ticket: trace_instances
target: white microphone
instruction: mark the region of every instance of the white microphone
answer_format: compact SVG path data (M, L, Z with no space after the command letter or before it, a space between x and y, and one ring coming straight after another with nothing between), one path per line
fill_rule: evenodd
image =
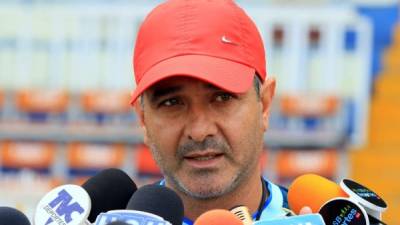
M67 184L69 185L63 185L55 188L46 194L40 201L37 206L33 221L35 225L87 225L91 224L87 221L91 208L91 200L88 194L81 186L75 185Z

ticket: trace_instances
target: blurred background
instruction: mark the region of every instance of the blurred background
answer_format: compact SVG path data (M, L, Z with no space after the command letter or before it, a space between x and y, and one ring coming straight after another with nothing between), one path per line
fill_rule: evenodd
M16 207L31 216L38 201L48 190L62 183L80 183L98 171L110 167L122 168L131 175L136 183L141 184L152 182L162 177L146 146L142 145L142 136L134 113L129 104L130 93L134 88L132 65L132 53L137 29L146 14L161 1L141 0L0 0L0 205ZM400 45L399 2L394 0L243 0L238 2L256 22L264 38L267 55L268 74L277 78L277 96L273 103L270 128L265 137L265 151L260 163L267 178L287 186L297 175L313 172L338 181L346 177L354 179L376 191L388 202L389 208L384 215L384 221L390 224L400 224L400 218L395 213L400 211Z

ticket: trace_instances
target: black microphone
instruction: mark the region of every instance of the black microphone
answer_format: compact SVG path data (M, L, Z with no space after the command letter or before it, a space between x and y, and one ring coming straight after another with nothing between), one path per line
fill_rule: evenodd
M181 225L183 220L184 212L184 208L183 203L179 196L172 190L166 187L156 184L151 185L146 185L140 188L134 193L132 197L129 201L127 207L128 210L133 210L145 212L153 214L161 217L173 225Z
M0 225L30 225L30 223L28 219L23 213L16 209L10 207L6 207L2 206L4 207L0 207Z
M81 187L86 190L90 197L92 205L90 213L88 219L91 223L95 222L96 218L100 213L105 212L112 210L119 209L125 209L128 202L131 197L137 189L136 185L128 175L120 169L111 168L103 170L94 176L88 179Z
M112 222L107 224L108 225L128 225L130 224L120 221L116 221Z

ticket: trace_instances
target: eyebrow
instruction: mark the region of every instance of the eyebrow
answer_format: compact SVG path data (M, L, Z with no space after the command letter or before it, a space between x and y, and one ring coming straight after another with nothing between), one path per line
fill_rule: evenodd
M176 93L182 90L184 88L181 86L167 86L169 87L165 87L155 88L150 97L151 102L155 102L162 97L168 95Z
M176 85L177 86L158 87L154 87L153 91L150 96L150 98L151 102L155 102L164 96L173 94L178 92L184 89L183 86L179 85L180 86ZM212 91L215 91L224 90L215 86L209 83L205 83L207 84L204 84L204 88L205 88Z

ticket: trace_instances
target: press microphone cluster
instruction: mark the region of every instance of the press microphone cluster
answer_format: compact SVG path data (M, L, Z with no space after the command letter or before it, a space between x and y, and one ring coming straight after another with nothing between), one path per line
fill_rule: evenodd
M81 186L73 185L64 185L57 187L49 192L42 198L37 206L34 218L34 225L88 225L92 224L97 225L181 225L183 218L183 204L179 196L173 191L166 187L158 185L146 185L138 189L136 185L126 173L117 169L108 169L102 171L89 179Z
M84 225L89 224L95 221L98 214L114 209L118 209L125 208L131 196L137 189L136 185L127 174L120 170L116 169L106 169L90 178L81 186L68 184L57 187L46 194L38 203L34 216L34 225L51 225L55 224L60 225Z
M347 179L343 179L339 185L327 179L317 175L311 174L306 174L295 179L289 188L288 197L288 201L291 209L298 213L302 207L309 206L313 212L321 214L326 224L339 225L386 225L381 220L382 213L387 209L387 205L383 199L376 193L362 185L354 181Z
M91 178L80 187L76 185L64 185L57 187L49 192L42 198L37 206L33 221L35 225L51 225L55 224L60 225L79 225L90 224L96 221L96 224L119 225L145 225L149 224L148 222L162 221L167 225L181 225L183 216L183 205L179 197L171 190L165 187L154 185L150 185L142 187L135 193L137 189L132 180L122 171L114 169L109 169L103 171ZM0 225L30 225L28 218L21 212L15 209L8 207L0 207ZM153 223L153 225L161 225L161 223ZM129 210L117 210L115 209L125 209Z
M135 184L126 173L117 169L107 169L92 177L81 186L73 185L62 185L52 190L43 197L38 204L34 217L34 225L173 225L182 225L184 210L182 201L176 193L167 187L156 185L146 185L138 189ZM195 225L215 225L219 224L238 225L279 225L296 224L319 225L385 225L380 219L387 206L385 202L373 191L351 180L343 179L339 185L322 177L310 173L297 178L289 188L288 199L290 207L294 212L292 216L287 217L287 213L282 213L282 217L270 218L259 221L252 221L252 217L245 206L239 206L229 210L213 210L206 212L195 221ZM30 225L25 216L17 210L5 207L0 207L0 225L6 220L7 224ZM305 206L311 207L313 213L305 215L295 215Z
M386 210L387 206L381 197L371 190L356 182L348 179L343 179L339 185L327 179L317 175L311 174L307 174L296 178L289 188L288 197L289 206L294 212L292 216L286 217L270 218L267 220L255 221L253 222L251 216L246 207L241 206L233 208L231 212L241 219L244 225L284 225L288 224L331 225L386 225L381 220L382 213ZM305 215L295 215L300 213L301 209L306 206L310 207L313 213Z

